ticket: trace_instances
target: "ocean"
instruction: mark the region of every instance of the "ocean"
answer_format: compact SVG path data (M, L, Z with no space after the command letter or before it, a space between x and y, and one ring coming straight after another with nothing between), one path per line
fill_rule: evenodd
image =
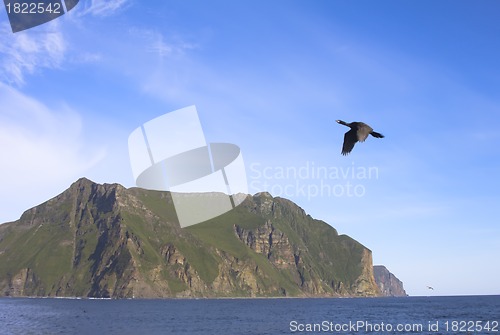
M500 296L455 296L448 297L367 298L269 299L210 299L120 300L31 298L0 298L0 334L132 334L136 335L159 334L212 334L216 335L261 334L379 334L500 334Z

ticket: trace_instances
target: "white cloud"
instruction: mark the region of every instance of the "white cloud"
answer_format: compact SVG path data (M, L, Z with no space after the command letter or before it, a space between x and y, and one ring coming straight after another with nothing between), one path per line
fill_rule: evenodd
M49 199L62 191L104 157L105 153L103 149L99 149L89 152L84 145L85 138L80 115L67 106L63 106L54 111L36 100L31 98L4 84L0 83L0 153L3 161L0 167L0 195L3 207L0 211L0 222L17 219L22 212L27 209Z
M103 55L99 53L93 52L83 52L78 54L73 57L72 62L78 64L95 64L100 63L103 59Z
M83 15L90 14L96 16L109 16L115 14L117 11L125 9L132 2L129 0L89 0L85 1L81 1L80 5L84 8L82 14Z
M13 34L7 23L0 24L0 80L7 83L18 85L24 84L26 74L32 74L42 68L56 68L60 66L65 54L67 48L62 32L58 30L56 23L49 23L49 29L43 31L34 33L29 30Z
M176 35L166 38L165 35L160 32L150 29L146 29L133 27L129 29L129 33L132 38L137 39L138 44L144 48L146 52L156 54L161 58L168 57L179 57L185 55L186 51L200 47L196 44L188 42L184 39Z
M191 52L199 48L199 44L179 35L169 34L152 29L148 29L137 27L130 27L125 39L121 39L115 44L115 48L108 53L104 61L113 60L106 64L108 70L112 70L121 76L125 75L130 80L143 92L155 98L159 98L170 103L178 104L180 99L184 102L186 96L193 97L191 85L199 84L198 79L204 69L199 63L193 60ZM129 57L122 57L125 53ZM211 85L216 85L212 80Z

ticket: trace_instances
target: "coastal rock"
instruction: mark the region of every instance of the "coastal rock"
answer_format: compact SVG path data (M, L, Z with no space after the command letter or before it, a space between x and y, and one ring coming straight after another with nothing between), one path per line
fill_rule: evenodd
M407 296L403 286L403 282L402 282L395 276L384 266L381 265L377 265L373 267L374 273L374 277L382 295L387 296L399 297L403 297Z

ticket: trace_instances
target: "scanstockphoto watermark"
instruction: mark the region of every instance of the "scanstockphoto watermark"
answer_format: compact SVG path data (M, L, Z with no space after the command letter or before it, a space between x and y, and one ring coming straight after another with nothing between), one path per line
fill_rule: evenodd
M11 26L12 32L15 33L35 27L56 19L72 10L79 2L79 0L27 0L4 0L5 9Z
M292 320L289 324L289 329L291 333L307 333L314 332L329 333L334 334L347 333L351 334L356 333L373 333L377 334L382 333L390 333L394 334L399 333L431 334L458 333L468 334L475 333L479 334L488 333L499 333L499 320L430 320L426 322L406 323L374 322L366 320L362 320L342 322L337 322L326 320L319 323L305 323Z
M402 323L394 324L383 322L373 322L362 320L354 321L350 321L342 323L325 320L320 323L301 323L292 319L289 324L289 328L291 333L301 332L310 333L308 332L341 333L380 333L421 333L425 330L430 330L425 328L424 324L420 323Z
M255 162L249 165L249 188L252 193L266 191L276 196L289 197L305 197L309 200L316 197L364 197L367 193L367 186L370 181L379 180L379 169L375 166L358 166L354 162L349 166L329 166L318 164L313 161L307 161L302 164L291 166L275 166L265 165Z

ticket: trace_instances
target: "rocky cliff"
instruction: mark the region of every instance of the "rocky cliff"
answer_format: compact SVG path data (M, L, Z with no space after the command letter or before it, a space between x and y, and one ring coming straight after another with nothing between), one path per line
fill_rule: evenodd
M63 296L124 298L137 297L181 297L328 296L376 296L380 294L373 275L371 251L348 236L338 234L336 230L324 222L312 218L293 202L264 193L247 196L244 202L232 211L206 222L186 228L180 228L169 193L132 188L127 189L117 184L97 184L83 178L74 183L70 188L58 196L25 212L18 221L0 225L0 296Z
M374 274L375 280L379 288L382 295L387 296L399 297L403 297L407 296L403 286L403 282L402 282L396 277L384 266L380 265L376 265L374 268Z

